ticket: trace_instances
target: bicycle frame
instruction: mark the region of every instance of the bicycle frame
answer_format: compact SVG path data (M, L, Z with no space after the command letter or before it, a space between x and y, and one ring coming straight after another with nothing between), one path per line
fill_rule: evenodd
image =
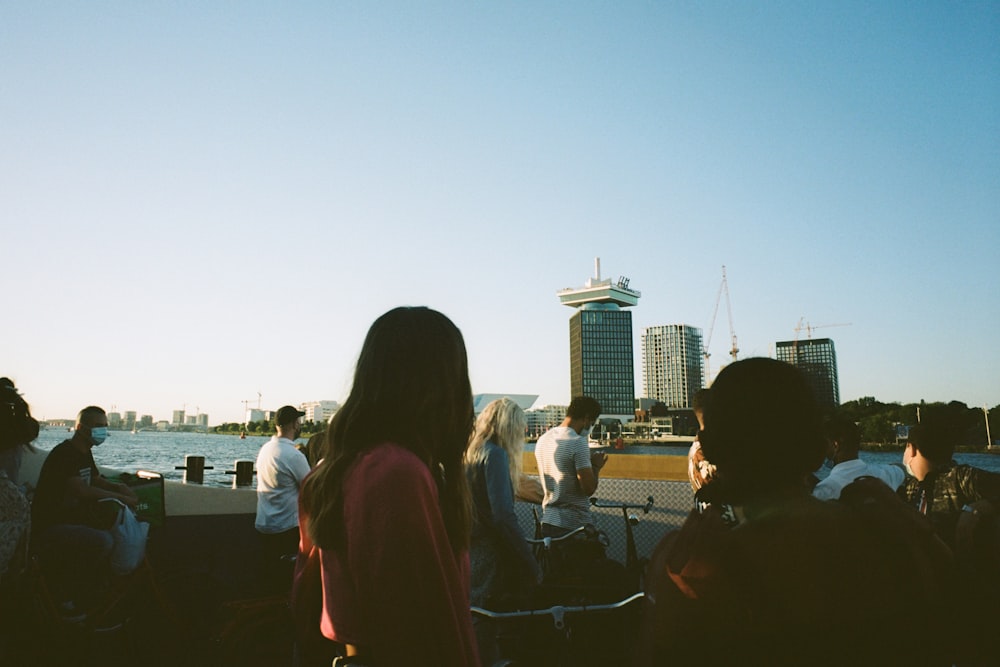
M644 514L648 514L654 503L654 496L648 496L645 503L640 505L609 501L602 501L595 497L590 498L591 506L599 508L620 508L624 519L626 539L626 570L634 577L637 587L641 586L645 569L648 559L640 559L638 555L633 528L639 521L639 517L635 514L630 514L628 510L641 509Z

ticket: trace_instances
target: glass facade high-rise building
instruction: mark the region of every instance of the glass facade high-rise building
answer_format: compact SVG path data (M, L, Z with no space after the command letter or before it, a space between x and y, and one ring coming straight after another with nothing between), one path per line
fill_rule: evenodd
M836 407L840 405L839 385L836 355L833 341L829 338L776 342L776 356L778 360L789 363L798 368L804 373L815 394L817 400L822 407Z
M701 329L687 325L677 324L648 327L642 331L641 345L643 380L643 396L657 400L672 408L690 408L694 396L704 385L704 361Z
M635 391L634 359L631 312L623 309L636 305L641 293L628 287L628 278L621 278L616 282L600 279L600 259L595 259L595 275L582 287L562 290L557 293L562 304L578 309L570 318L570 382L571 396L591 396L601 403L604 415L634 416Z

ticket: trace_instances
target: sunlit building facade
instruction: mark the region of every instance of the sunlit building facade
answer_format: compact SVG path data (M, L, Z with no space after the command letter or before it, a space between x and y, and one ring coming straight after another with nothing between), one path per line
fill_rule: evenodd
M303 417L304 421L311 421L317 423L326 423L335 413L340 407L338 402L333 400L321 400L306 402L299 405L299 409L307 414Z
M840 401L838 373L836 355L833 341L829 338L776 342L776 358L799 368L805 375L815 394L816 399L822 407L839 407Z
M641 334L641 345L643 384L643 396L659 401L671 408L690 408L694 396L704 385L704 373L702 331L698 328L682 324L647 327Z

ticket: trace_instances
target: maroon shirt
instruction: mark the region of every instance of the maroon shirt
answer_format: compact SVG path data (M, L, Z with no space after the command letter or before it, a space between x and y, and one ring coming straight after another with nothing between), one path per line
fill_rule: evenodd
M358 646L377 665L425 665L467 667L479 664L469 605L470 570L467 551L453 552L439 507L438 492L429 468L411 451L387 442L361 454L346 474L344 485L344 514L345 550L323 550L315 548L307 534L308 517L300 509L301 559L305 570L318 559L322 578L321 633L330 640ZM299 589L297 599L309 596Z

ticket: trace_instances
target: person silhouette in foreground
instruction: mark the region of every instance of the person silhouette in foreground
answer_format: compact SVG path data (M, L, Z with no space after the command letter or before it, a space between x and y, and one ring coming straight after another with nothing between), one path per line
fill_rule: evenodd
M21 456L39 434L39 423L31 416L29 407L15 387L12 381L5 377L0 379L0 587L10 578L5 576L19 544L23 540L30 521L30 504L21 487L17 484ZM5 591L0 588L0 597L5 597Z
M301 646L311 653L305 664L323 664L316 633L338 644L346 655L355 656L360 664L459 667L479 664L470 611L470 499L463 459L473 424L473 405L464 340L458 328L442 313L422 307L395 308L378 318L370 328L359 356L351 394L335 415L328 429L325 457L305 480L300 497L301 540L292 599Z
M1000 523L996 514L1000 506L1000 474L953 462L954 433L943 420L932 415L910 429L903 460L909 475L898 492L905 501L927 516L940 538L955 551L955 584L951 588L953 599L950 604L958 619L955 630L960 650L959 664L1000 664L1000 637L995 628L996 602L1000 597Z
M790 364L758 357L728 365L715 380L700 439L706 455L717 467L717 477L699 493L708 494L705 510L693 509L682 527L667 534L656 548L647 575L647 597L637 665L829 665L950 664L940 638L924 633L919 643L910 641L914 617L938 607L949 553L928 527L881 482L845 489L844 496L860 496L856 502L816 500L802 481L805 474L819 467L825 452L820 411L802 374ZM723 518L720 507L732 507L735 525ZM843 633L832 631L843 623Z

